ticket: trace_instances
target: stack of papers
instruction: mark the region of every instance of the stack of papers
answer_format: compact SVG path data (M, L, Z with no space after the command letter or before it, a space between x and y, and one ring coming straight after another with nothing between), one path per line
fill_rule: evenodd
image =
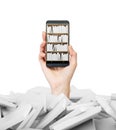
M106 129L104 125L106 121L106 124L109 120L110 125L108 125L110 129L108 130L112 130L116 129L116 117L116 94L112 94L110 97L97 95L91 91L87 90L79 90L74 87L71 88L71 90L70 99L69 99L63 94L57 95L59 96L52 95L50 89L42 87L37 87L27 91L26 93L12 93L6 96L2 95L0 95L0 130L54 130L77 130L75 129L82 130L101 130ZM99 123L102 128L98 127Z

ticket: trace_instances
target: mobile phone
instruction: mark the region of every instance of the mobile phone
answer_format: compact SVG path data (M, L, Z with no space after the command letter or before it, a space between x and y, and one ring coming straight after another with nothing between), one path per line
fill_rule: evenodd
M46 48L46 65L49 67L64 67L69 65L69 54L68 50L69 40L69 21L65 20L50 20L46 21L46 39L47 43Z

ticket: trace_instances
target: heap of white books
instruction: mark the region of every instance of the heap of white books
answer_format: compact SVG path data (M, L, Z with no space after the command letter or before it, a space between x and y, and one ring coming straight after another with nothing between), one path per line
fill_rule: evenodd
M97 95L91 91L89 90L79 90L74 87L71 87L71 91L69 100L64 94L57 95L59 96L52 95L50 90L49 88L41 87L37 87L27 91L26 93L11 93L8 95L0 95L0 130L77 130L75 129L81 130L80 127L81 124L84 128L84 124L92 125L93 126L88 129L91 130L107 130L108 127L104 129L104 128L101 129L93 123L99 124L102 122L105 124L104 122L112 122L116 124L116 94L112 94L111 96L105 96ZM108 128L112 128L109 130L113 130L116 129L116 125L112 124L114 125ZM86 129L82 128L84 129L82 130L88 130L86 125ZM101 122L98 121L101 120Z

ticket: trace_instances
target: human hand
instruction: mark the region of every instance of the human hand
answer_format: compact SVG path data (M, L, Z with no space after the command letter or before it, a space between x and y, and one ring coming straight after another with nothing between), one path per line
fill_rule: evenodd
M45 76L51 87L51 90L53 94L58 95L61 93L63 93L68 97L69 97L70 91L70 83L75 70L77 65L77 54L72 47L73 46L69 46L69 50L70 58L69 62L70 62L69 66L63 67L52 67L50 68L46 66L46 51L45 53L46 49L46 34L44 31L42 34L43 41L40 46L39 60L41 65L41 67Z

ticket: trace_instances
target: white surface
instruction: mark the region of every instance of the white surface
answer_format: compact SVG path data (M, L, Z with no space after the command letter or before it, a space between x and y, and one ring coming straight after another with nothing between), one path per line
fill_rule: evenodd
M21 1L13 0L1 0L0 3L0 93L5 94L11 91L19 92L23 92L32 87L41 85L48 86L48 84L41 70L38 60L39 46L42 40L41 35L42 30L45 30L45 24L46 20L53 19L67 19L70 21L71 27L70 33L71 43L75 49L78 53L78 67L71 83L82 89L88 88L99 94L111 94L112 92L116 92L116 56L116 45L115 47L116 41L116 0L99 0L95 1L91 0L75 0L71 1L63 0L56 1L52 0L19 0Z

